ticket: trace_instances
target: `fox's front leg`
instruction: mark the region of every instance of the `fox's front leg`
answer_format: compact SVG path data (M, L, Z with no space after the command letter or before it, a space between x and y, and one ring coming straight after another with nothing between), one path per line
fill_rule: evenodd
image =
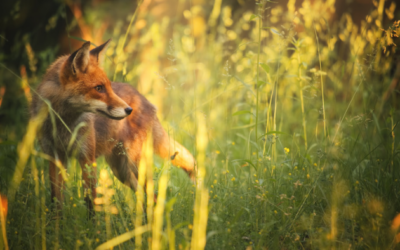
M64 179L63 178L60 170L56 165L52 160L49 164L49 169L51 188L51 196L53 203L56 197L56 211L57 215L61 212L62 208L63 202Z
M96 193L97 173L97 165L94 159L93 160L87 161L82 160L80 163L82 170L83 183L84 191L84 197L89 213L90 217L94 216L94 209L93 202L96 197Z
M97 165L95 156L96 144L95 137L93 131L90 131L88 136L86 140L82 146L83 151L79 154L79 162L81 166L82 172L83 183L84 191L84 198L89 212L89 216L92 217L94 216L94 200L96 197L97 170Z
M82 173L83 184L84 192L84 199L89 213L89 217L94 217L94 206L93 202L96 197L97 169L96 158L96 140L94 128L93 121L89 115L87 118L82 120L88 125L79 129L78 134L78 139L74 142L74 146L76 154L75 155L81 167Z

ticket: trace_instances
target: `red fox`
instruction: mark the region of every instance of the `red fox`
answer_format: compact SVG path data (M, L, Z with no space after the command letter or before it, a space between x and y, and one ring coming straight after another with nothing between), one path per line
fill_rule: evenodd
M61 57L50 66L37 90L39 96L34 96L31 107L31 116L38 115L41 108L45 104L41 99L47 99L51 104L53 110L58 113L61 119L57 118L53 122L48 116L42 127L39 141L44 152L62 162L65 167L67 159L73 155L77 157L82 169L85 193L90 194L85 197L89 210L93 213L93 200L96 196L96 167L94 163L97 157L104 155L114 174L123 183L135 191L138 184L138 168L143 144L146 140L148 132L152 132L154 152L165 159L171 158L173 164L185 170L193 180L195 173L195 161L191 153L184 147L169 137L158 120L155 107L133 87L125 83L110 82L100 65L104 52L110 40L90 51L90 42L84 43L82 47L70 55ZM60 170L54 162L50 162L51 196L59 201L58 210L62 207L63 195L63 180ZM77 139L70 145L72 133L77 128ZM87 126L79 126L84 122Z

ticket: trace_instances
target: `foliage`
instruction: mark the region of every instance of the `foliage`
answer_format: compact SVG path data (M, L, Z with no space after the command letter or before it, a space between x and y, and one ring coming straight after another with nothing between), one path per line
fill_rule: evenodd
M396 84L396 65L400 69L394 55L398 54L399 17L395 12L395 1L385 8L379 3L357 26L348 13L335 13L335 1L317 1L305 0L298 6L291 0L285 6L273 1L257 1L255 10L234 7L217 0L213 4L202 1L179 1L173 6L166 1L154 6L143 3L136 14L119 15L127 12L119 1L112 10L107 2L96 7L82 6L84 16L69 20L68 30L80 29L81 35L68 34L71 40L90 40L96 45L112 37L104 67L110 79L130 83L158 107L158 116L169 134L193 152L206 172L202 186L194 186L182 171L158 159L152 164L149 156L145 161L153 166L155 189L165 193L165 210L158 202L154 211L155 221L162 224L161 236L153 227L144 227L140 202L144 202L143 194L138 196L114 178L110 169L101 157L97 163L103 177L111 176L113 183L106 188L113 190L106 204L114 209L99 208L93 223L87 220L87 211L83 200L81 170L73 159L68 166L66 196L62 219L56 219L50 199L47 163L38 146L28 149L21 144L29 139L2 135L0 143L0 174L7 173L0 180L3 193L16 183L9 184L21 154L30 154L14 202L9 204L6 236L11 250L32 248L93 249L114 238L121 249L146 248L160 244L162 248L177 249L201 248L201 240L206 240L206 249L386 249L398 247L400 241L399 226L394 217L400 213L400 161L397 123L399 119ZM53 48L39 53L32 50L27 40L25 48L28 72L21 70L12 77L19 82L28 103L33 93L28 86L39 82L41 76L35 68L38 59L44 69L54 60ZM199 228L204 226L199 216L208 216L204 236ZM162 178L164 184L168 175L168 186L157 183ZM57 13L56 18L63 19L66 15ZM2 71L13 71L3 64ZM1 80L11 79L8 72ZM72 2L68 8L80 7Z

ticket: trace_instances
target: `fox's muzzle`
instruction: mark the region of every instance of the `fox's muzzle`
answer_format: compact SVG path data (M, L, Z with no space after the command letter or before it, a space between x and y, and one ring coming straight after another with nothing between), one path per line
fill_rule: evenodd
M127 115L130 115L133 109L131 107L127 107L126 109L125 107L125 111Z

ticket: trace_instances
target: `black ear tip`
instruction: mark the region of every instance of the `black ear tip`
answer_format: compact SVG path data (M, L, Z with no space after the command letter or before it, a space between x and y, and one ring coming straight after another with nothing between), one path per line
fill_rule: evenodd
M104 47L110 43L112 39L110 39L112 38L108 39L105 43L100 46L103 46Z
M86 41L82 46L82 48L89 48L91 44L91 42L90 41Z

